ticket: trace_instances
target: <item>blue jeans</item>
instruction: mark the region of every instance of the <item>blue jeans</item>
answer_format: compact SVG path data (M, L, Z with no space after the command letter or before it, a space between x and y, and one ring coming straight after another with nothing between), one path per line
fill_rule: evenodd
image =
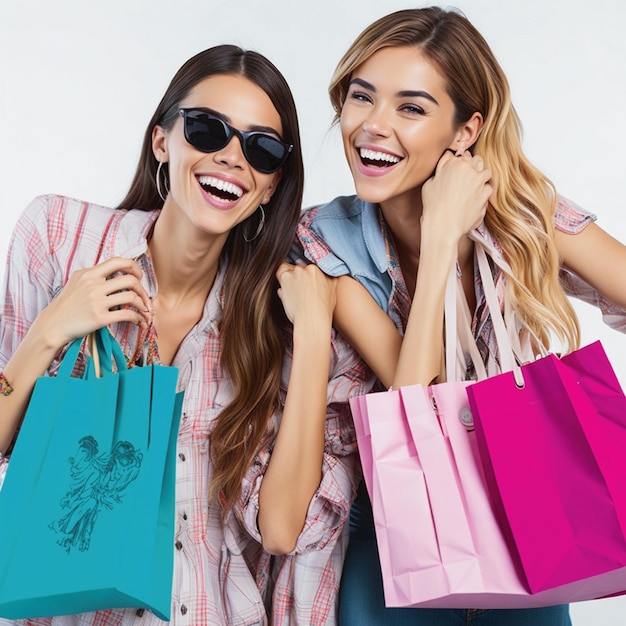
M568 604L542 608L520 609L443 609L385 608L380 567L370 503L362 484L357 499L351 512L350 527L350 539L339 593L339 626L571 626Z

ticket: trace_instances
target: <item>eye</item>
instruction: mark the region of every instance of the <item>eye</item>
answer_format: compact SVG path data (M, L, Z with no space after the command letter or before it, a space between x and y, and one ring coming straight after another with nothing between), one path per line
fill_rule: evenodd
M370 96L366 93L358 91L350 91L348 94L348 99L363 102L371 102L371 100Z
M403 104L400 108L400 110L409 114L414 115L424 115L425 113L423 108L415 104Z

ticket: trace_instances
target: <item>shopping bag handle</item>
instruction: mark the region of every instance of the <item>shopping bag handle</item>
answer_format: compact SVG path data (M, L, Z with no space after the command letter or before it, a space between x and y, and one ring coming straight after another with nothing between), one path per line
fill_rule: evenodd
M71 377L82 343L86 340L92 354L92 358L88 360L86 368L86 376L93 371L97 377L112 373L112 362L114 361L118 371L127 369L126 359L118 342L111 334L108 328L104 327L92 333L85 338L75 339L66 350L58 370L57 376Z
M117 371L119 371L127 369L126 359L119 344L110 332L107 326L91 334L94 338L92 342L94 345L92 349L92 353L94 364L95 376L99 378L106 374L112 373L112 363L115 362Z
M444 307L446 343L446 376L448 381L462 380L466 368L465 359L467 354L473 363L478 381L488 378L486 370L471 330L471 316L457 270L456 264L453 264L447 281ZM516 315L506 301L503 314L497 295L496 289L483 240L477 236L482 234L478 231L472 231L478 269L500 356L500 367L503 372L512 371L518 388L524 386L523 374L521 370L522 350L517 331ZM506 261L492 257L497 266L506 274L512 272ZM543 346L532 331L524 326L542 350ZM513 340L509 332L514 333Z

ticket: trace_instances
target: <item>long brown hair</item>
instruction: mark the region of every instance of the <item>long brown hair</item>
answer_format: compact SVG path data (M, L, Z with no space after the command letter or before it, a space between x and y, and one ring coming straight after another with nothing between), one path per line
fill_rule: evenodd
M347 95L351 76L355 69L377 51L385 47L414 46L427 56L445 79L447 91L455 106L455 124L460 124L470 119L474 112L482 113L484 125L472 151L482 157L493 173L492 183L493 191L485 218L485 224L501 246L505 258L511 266L513 275L507 283L508 294L522 320L547 347L550 342L550 330L569 349L577 348L580 338L578 322L573 309L559 283L560 260L554 241L553 217L557 198L555 189L549 179L530 163L523 153L521 145L521 123L511 102L509 85L502 69L484 38L462 14L437 7L401 10L380 18L361 33L338 64L328 90L338 120Z
M291 247L301 207L304 177L298 121L293 96L283 76L271 62L260 54L230 45L220 45L201 52L187 61L174 76L146 129L138 166L130 189L118 208L152 210L163 205L155 184L158 163L152 151L152 130L157 125L169 131L178 117L179 104L197 84L211 75L228 74L243 76L258 85L269 97L280 116L283 130L282 139L294 146L272 198L265 207L266 222L258 237L248 243L243 237L255 232L258 224L256 213L231 230L221 258L228 263L224 286L224 309L220 328L221 364L233 387L234 399L218 416L210 436L210 451L212 463L211 497L219 497L227 512L240 495L243 479L255 453L263 441L269 418L279 408L286 319L276 293L277 287L275 273Z

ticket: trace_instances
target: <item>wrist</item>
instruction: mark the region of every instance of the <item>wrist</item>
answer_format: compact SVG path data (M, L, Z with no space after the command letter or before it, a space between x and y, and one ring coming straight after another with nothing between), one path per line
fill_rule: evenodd
M452 223L445 223L437 216L444 213L435 211L427 214L422 217L421 228L421 250L430 245L434 248L455 251L459 242L465 233L457 232L455 228L456 224Z

